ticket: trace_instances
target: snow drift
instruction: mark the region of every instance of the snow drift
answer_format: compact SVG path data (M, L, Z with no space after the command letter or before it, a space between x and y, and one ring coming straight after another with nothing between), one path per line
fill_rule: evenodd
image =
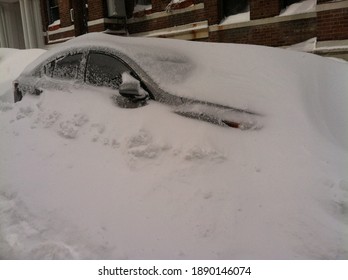
M1 102L0 107L0 218L0 257L7 259L25 258L32 259L58 258L69 259L346 259L348 255L348 224L347 129L345 109L348 91L348 65L313 55L264 47L228 44L210 44L160 39L112 38L109 43L118 41L118 48L129 44L133 47L123 49L167 91L175 94L252 110L261 114L263 129L251 131L228 129L173 114L169 107L155 102L139 109L121 109L112 104L110 91L86 86L70 87L66 91L47 90L40 96L26 96L21 102L14 104ZM103 35L91 34L68 44L98 43Z
M46 51L40 49L24 50L19 50L7 48L0 48L0 66L1 64L0 73L0 101L7 102L13 102L13 96L12 81L22 72L25 67L39 56Z

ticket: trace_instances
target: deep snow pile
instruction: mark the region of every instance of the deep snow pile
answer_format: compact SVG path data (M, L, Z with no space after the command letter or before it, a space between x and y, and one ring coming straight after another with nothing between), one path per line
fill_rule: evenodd
M38 49L26 50L21 50L6 48L0 48L0 101L7 102L13 102L13 96L12 81L22 72L25 67L39 56L45 52L45 50Z
M65 91L46 90L40 97L27 96L17 104L0 103L0 257L6 259L12 258L147 259L244 259L340 259L348 257L348 223L347 128L345 111L348 91L348 65L312 55L262 47L227 44L211 44L152 39L137 39L143 46L157 44L162 47L169 47L177 53L190 58L186 79L181 83L177 81L167 84L165 73L156 77L157 81L172 92L250 109L260 113L261 129L248 131L224 128L182 117L172 113L169 107L153 102L147 106L136 109L122 109L115 106L108 90L97 91L87 86L72 87ZM151 69L150 60L139 58L139 62ZM152 75L161 70L153 65Z

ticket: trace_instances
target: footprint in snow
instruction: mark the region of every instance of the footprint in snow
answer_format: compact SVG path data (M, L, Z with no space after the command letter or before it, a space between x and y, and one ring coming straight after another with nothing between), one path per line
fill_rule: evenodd
M163 152L168 150L172 147L171 146L164 144L155 143L151 134L148 132L144 130L140 130L137 134L132 136L128 139L126 143L128 154L135 158L152 159L156 158Z
M58 134L65 138L69 139L73 139L76 138L81 127L86 124L89 120L86 114L75 114L73 118L69 120L64 121L59 124Z
M23 118L25 118L31 116L34 111L34 109L30 106L26 106L24 107L20 107L18 113L17 111L16 119L19 120Z
M206 148L204 148L197 146L191 148L185 153L184 158L185 160L190 161L204 160L206 159L215 161L220 162L222 162L226 160L226 158L223 154L218 151L214 149Z
M53 242L45 242L38 245L31 250L28 257L31 259L42 260L66 260L77 259L78 257L77 253L70 247L63 243Z

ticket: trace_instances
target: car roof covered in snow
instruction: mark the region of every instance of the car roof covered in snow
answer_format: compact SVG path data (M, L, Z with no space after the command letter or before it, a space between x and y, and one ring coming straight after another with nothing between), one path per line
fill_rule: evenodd
M127 57L126 62L132 62L139 67L164 91L173 95L206 101L269 115L277 105L273 104L274 97L286 91L296 92L306 98L305 93L299 92L298 85L318 83L318 95L327 96L325 88L329 88L331 81L324 72L320 77L310 75L315 67L330 73L330 69L347 68L344 64L337 66L337 62L311 54L261 46L226 43L210 43L158 38L123 37L101 33L91 33L70 40L45 53L32 64L28 66L24 72L31 70L51 56L62 51L66 51L70 49L89 48L105 49ZM338 92L347 91L347 84L335 83L335 88L339 88ZM335 71L336 75L346 75L346 70L339 72ZM263 89L271 88L272 92Z

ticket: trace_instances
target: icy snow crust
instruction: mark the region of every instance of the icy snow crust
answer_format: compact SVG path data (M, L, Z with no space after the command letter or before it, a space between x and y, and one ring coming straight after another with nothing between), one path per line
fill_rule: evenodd
M93 87L69 85L63 90L45 90L41 96L26 95L19 104L0 102L0 258L7 259L284 259L348 259L348 178L347 123L348 65L313 55L256 46L199 43L160 39L104 39L109 37L93 34L61 47L78 46L96 39L99 44L118 44L165 90L171 93L254 110L262 115L264 126L259 130L244 131L224 128L173 114L168 106L153 101L147 106L136 109L124 109L116 107L111 99L113 93L106 89L96 91ZM180 71L167 65L179 65ZM48 51L40 60L50 55Z

